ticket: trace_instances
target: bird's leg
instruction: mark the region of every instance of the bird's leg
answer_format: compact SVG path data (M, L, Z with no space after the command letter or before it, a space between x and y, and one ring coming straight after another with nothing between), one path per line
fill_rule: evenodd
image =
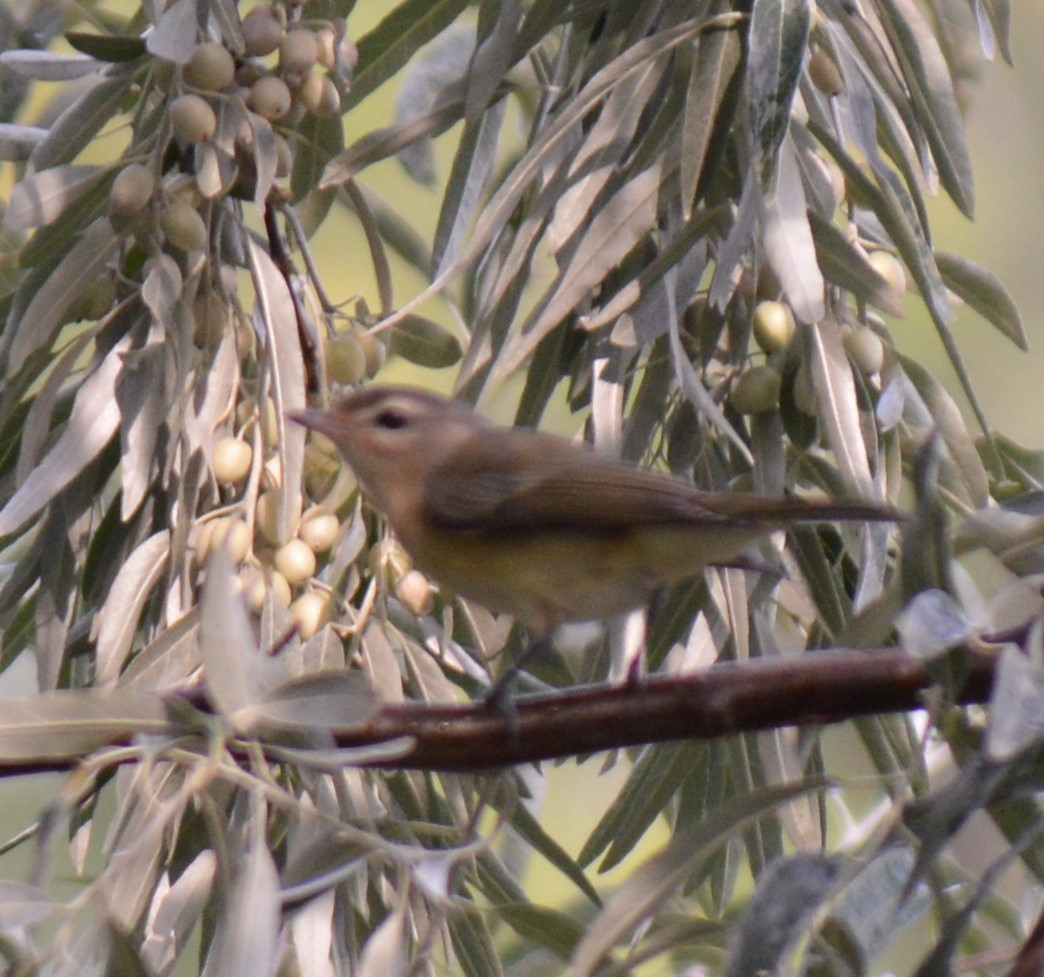
M649 616L653 608L652 598L647 607L635 609L610 619L608 626L608 637L611 657L609 676L610 684L634 686L645 670L644 657L648 631Z
M549 634L531 642L523 650L516 661L511 664L508 668L493 684L483 697L485 703L503 713L514 712L508 693L519 673L527 663L535 657L549 650L551 646L551 640Z
M626 688L633 689L639 688L643 683L648 671L648 663L646 659L650 631L658 614L664 606L666 599L666 590L662 587L657 587L650 594L641 616L642 632L639 646L636 654L630 657L628 661L623 683Z

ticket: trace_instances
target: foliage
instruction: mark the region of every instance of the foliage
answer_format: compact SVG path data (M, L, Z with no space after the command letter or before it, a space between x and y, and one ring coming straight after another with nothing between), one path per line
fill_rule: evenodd
M898 349L890 327L913 291L921 298L986 431L948 322L960 298L1021 348L1020 315L990 272L933 248L924 195L940 187L970 218L975 194L956 91L983 52L1007 54L1007 0L669 2L404 0L353 45L350 4L325 0L240 11L232 0L177 0L121 16L104 7L4 6L0 154L18 170L7 205L0 344L0 509L2 665L35 652L40 692L0 717L0 764L83 757L34 828L33 877L0 885L0 948L15 973L191 971L226 974L557 973L630 972L655 957L675 971L699 962L734 975L795 965L813 973L867 973L901 924L933 916L938 926L917 973L948 972L955 957L1021 941L1026 925L997 880L1014 861L1040 882L1041 608L1040 457L1001 438L974 437L944 387ZM819 734L768 733L637 748L626 756L627 782L574 859L530 810L531 770L478 776L363 769L383 754L336 751L328 731L369 721L383 700L453 701L488 685L488 659L521 640L488 615L437 595L374 521L328 444L288 422L285 412L377 372L389 352L429 367L458 365L457 388L466 399L524 368L517 422L534 425L562 389L596 441L708 487L819 491L894 500L912 483L917 501L898 567L888 529L794 532L782 558L790 576L723 568L665 596L651 618L646 658L652 668L681 672L703 662L898 640L938 673L929 731L912 715L852 722L883 805L858 816ZM309 239L334 209L351 213L363 232L349 258L373 265L378 313L333 305L309 255ZM368 168L393 156L441 196L432 242L365 183ZM987 633L1015 641L1000 654L991 714L954 707L963 644ZM575 901L553 909L519 882L525 863L506 835L573 881ZM382 130L355 132L356 106L391 78L403 78L397 120ZM597 640L578 675L557 655L532 666L552 686L606 675L612 650ZM973 870L952 845L961 827L991 818L1003 838ZM62 833L68 836L79 888L65 899L46 885ZM391 254L432 281L407 306L394 307ZM781 335L756 323L762 302L783 302L796 328ZM38 119L21 115L34 80L62 84ZM628 878L611 893L593 885L585 871L629 862ZM439 184L430 142L452 130L452 166ZM651 858L633 850L656 822L670 837ZM416 312L433 295L443 304L440 323ZM78 54L55 52L59 29ZM991 570L973 579L969 553Z

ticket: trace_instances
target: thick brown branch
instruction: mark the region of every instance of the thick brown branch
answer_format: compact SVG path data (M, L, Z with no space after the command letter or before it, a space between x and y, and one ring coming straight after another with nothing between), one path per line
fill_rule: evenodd
M787 726L831 723L863 715L920 709L923 695L933 682L923 661L892 649L815 652L795 657L753 660L716 666L707 671L684 677L655 676L634 687L597 686L517 699L511 720L485 704L447 705L387 705L370 724L337 734L337 742L344 747L368 746L402 736L414 737L415 748L396 761L381 761L382 767L458 770L493 768L667 740L717 737L725 734ZM958 699L963 703L983 702L989 697L996 655L988 651L968 650L968 676Z
M408 744L399 757L359 761L373 767L461 771L489 769L669 740L700 739L770 728L832 723L859 716L919 709L933 681L923 661L892 649L816 651L797 656L722 664L689 676L655 676L634 685L585 687L517 699L510 713L482 703L443 705L412 703L387 705L366 725L330 730L339 747L366 749L408 738ZM195 725L185 705L204 712L212 711L203 686L171 693L155 718L170 715L169 734L188 749L186 735ZM984 649L965 650L966 681L956 699L961 703L986 702L991 691L996 655ZM70 769L85 757L71 751L45 757L0 757L0 776ZM104 745L87 736L90 747L128 745L131 737L125 733ZM165 735L155 722L148 729L155 736ZM285 754L272 743L272 759ZM130 752L115 762L132 762Z

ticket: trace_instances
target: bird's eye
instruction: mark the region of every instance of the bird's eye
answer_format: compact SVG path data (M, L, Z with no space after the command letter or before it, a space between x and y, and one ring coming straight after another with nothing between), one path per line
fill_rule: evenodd
M398 430L406 426L408 422L406 415L402 411L391 408L384 408L375 416L375 422L377 426L386 430Z

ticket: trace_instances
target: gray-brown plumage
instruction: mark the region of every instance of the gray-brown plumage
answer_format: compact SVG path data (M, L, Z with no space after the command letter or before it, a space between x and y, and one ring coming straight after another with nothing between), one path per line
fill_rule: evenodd
M563 622L606 618L645 604L655 589L698 574L705 566L733 561L759 539L792 523L843 520L891 521L900 517L893 509L871 503L702 492L674 478L601 455L589 447L537 430L496 427L462 403L410 387L374 386L352 394L330 409L304 411L296 419L332 438L417 565L446 588L497 611L513 614L545 635Z

